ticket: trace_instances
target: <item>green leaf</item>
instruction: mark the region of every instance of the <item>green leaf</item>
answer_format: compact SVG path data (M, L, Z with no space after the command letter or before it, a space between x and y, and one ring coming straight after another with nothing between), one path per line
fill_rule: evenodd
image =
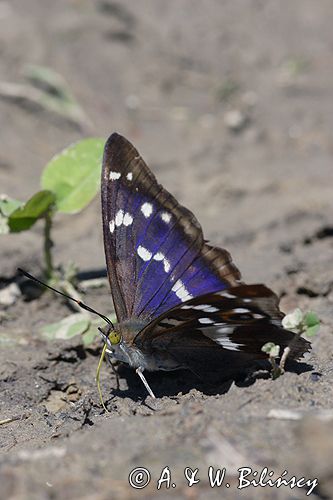
M8 224L8 218L4 216L0 213L0 235L7 234L10 232Z
M320 322L319 318L315 312L311 311L308 311L304 316L304 320L305 332L304 332L307 337L311 337L315 336L318 332L320 327Z
M10 230L8 223L8 217L19 207L24 203L11 198L4 194L0 195L0 196L0 234L9 234Z
M98 138L88 138L68 147L50 161L45 168L41 180L42 189L48 189L54 192L56 196L56 205L58 210L65 213L76 213L83 209L94 197L98 191L100 186L101 164L104 144L105 140Z
M262 346L261 351L267 353L269 353L270 352L273 347L274 349L275 344L272 342L268 342Z
M54 202L55 201L55 197L53 193L49 191L40 191L34 195L22 206L18 208L12 212L8 219L8 225L11 232L17 232L29 229L38 219L44 216Z
M272 342L268 342L262 346L261 350L266 353L270 355L269 356L274 358L279 356L280 348L280 346L275 344Z
M83 333L82 338L84 346L88 346L93 343L96 338L97 336L98 338L98 332L97 327L95 324L91 324L88 329L88 330Z
M91 323L88 329L82 336L84 346L86 347L93 343L97 337L98 338L99 338L98 327L102 327L105 326L105 322L103 321L99 318L92 318ZM116 324L117 320L116 315L112 314L109 318L112 322L114 324Z
M41 328L40 332L43 337L49 340L60 339L69 339L77 335L80 335L87 331L90 326L91 321L89 316L85 313L75 313L57 322L53 323L45 326Z
M308 337L312 337L316 335L318 333L320 326L321 325L317 324L307 328L305 331L305 335Z
M32 86L21 86L18 90L22 97L42 108L58 115L70 122L84 129L90 125L90 121L72 93L69 86L61 75L48 67L36 65L27 65L24 69L25 76L30 80Z
M299 332L302 327L303 318L303 314L301 310L297 307L295 310L285 316L282 320L282 327L286 329L295 332Z
M70 103L73 99L68 87L61 75L57 73L52 69L48 67L36 65L28 65L24 67L24 72L27 78L38 88L40 88L46 92L54 98L57 98Z
M304 324L308 327L310 327L315 326L320 324L320 321L316 313L311 311L308 311L304 316Z
M276 358L274 357L278 357L280 352L280 347L279 345L275 345L271 350L270 352L270 356Z
M0 211L3 216L8 217L18 208L23 205L23 202L17 200L9 197L6 195L1 195L0 198Z

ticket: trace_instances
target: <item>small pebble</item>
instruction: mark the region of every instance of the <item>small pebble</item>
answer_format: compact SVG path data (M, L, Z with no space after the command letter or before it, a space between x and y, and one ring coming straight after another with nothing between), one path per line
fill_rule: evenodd
M5 288L1 290L0 291L0 304L7 307L13 305L21 294L20 290L17 284L16 283L12 283Z
M238 110L230 110L225 114L224 119L225 124L230 130L234 132L238 132L244 128L248 121L248 120L245 114Z
M310 376L311 380L311 381L315 382L319 380L322 376L322 374L318 372L312 372Z

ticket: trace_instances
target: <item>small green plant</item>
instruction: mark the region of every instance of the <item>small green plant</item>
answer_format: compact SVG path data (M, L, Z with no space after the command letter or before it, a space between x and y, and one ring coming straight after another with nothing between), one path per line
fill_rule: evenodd
M298 308L285 316L282 321L282 327L295 333L295 336L288 347L285 348L282 354L279 365L276 363L276 359L280 354L280 347L272 342L268 342L262 346L262 351L268 354L272 367L272 378L275 379L284 373L285 364L291 350L292 345L297 342L297 341L301 335L305 335L307 337L313 337L318 333L320 326L320 321L316 313L311 311L304 313Z
M46 284L56 286L65 293L70 294L79 299L78 294L72 284L77 271L68 265L55 268L52 251L53 247L52 230L53 222L58 212L69 214L78 213L88 205L99 190L104 139L88 138L70 146L52 159L43 170L40 183L42 189L25 202L14 199L6 195L0 195L0 235L5 235L9 233L17 233L29 230L40 220L44 226L43 238L44 270L44 277ZM67 339L81 334L84 345L90 344L94 339L100 323L87 312L70 315L59 322L47 325L39 332L45 339Z
M52 225L54 218L58 212L69 214L77 213L87 206L97 193L100 183L101 163L104 141L98 138L88 138L68 147L52 159L46 166L42 174L40 182L42 190L33 195L27 202L22 202L1 194L0 201L0 234L16 233L28 230L40 219L44 224L44 266L45 278L48 283L55 280L55 271L52 253L53 242L52 237Z
M279 356L280 350L280 346L277 345L272 342L268 342L262 346L262 351L269 355L269 360L272 366L272 369L271 374L273 379L277 378L280 374L281 374L280 369L276 362L276 358Z
M47 340L67 340L79 335L81 335L82 341L84 346L88 346L95 340L98 328L104 326L104 322L99 318L95 318L87 312L78 313L74 313L64 318L58 322L51 323L43 326L39 332L42 337Z
M51 68L37 65L28 65L23 68L23 75L24 81L20 83L4 81L0 81L0 97L3 99L32 111L40 110L47 113L63 122L69 123L77 129L82 130L90 130L91 124L88 118L71 91L69 86L62 76Z
M287 329L294 332L299 335L303 334L308 337L312 337L318 333L320 326L320 321L316 313L311 311L304 313L298 308L293 311L293 312L288 314L283 318L282 322L282 326Z

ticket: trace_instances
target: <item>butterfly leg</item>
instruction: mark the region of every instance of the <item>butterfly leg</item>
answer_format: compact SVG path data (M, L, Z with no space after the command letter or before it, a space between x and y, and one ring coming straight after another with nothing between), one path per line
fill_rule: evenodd
M142 367L138 367L136 370L137 375L138 374L147 390L149 394L152 398L156 399L156 398L146 379L143 374L143 369Z

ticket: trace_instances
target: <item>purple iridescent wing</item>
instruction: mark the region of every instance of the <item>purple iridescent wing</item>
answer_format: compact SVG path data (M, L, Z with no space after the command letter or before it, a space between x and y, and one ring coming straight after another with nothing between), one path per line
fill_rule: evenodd
M163 353L167 353L184 368L188 368L200 377L220 380L230 378L255 361L269 357L262 350L263 345L270 341L280 346L280 355L288 345L290 349L289 358L299 359L310 347L310 343L302 338L295 339L295 334L282 328L281 321L284 316L279 309L277 296L265 285L247 285L243 284L227 290L201 296L193 299L166 312L146 326L134 339L135 345L145 353L154 353L158 359L163 359Z
M197 296L225 289L239 284L240 274L226 250L210 246L205 243L200 225L192 213L176 201L157 181L135 148L124 137L114 133L107 141L104 152L102 178L102 206L104 241L108 273L116 312L119 322L131 318L138 318L150 321L172 308Z

